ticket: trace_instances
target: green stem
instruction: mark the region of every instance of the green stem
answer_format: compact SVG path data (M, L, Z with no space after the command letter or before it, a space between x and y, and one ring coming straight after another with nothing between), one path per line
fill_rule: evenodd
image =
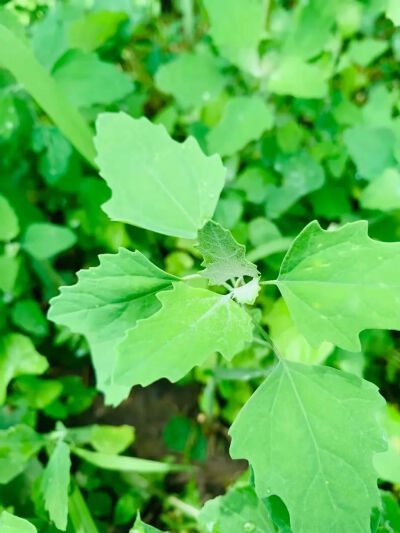
M194 279L199 279L203 277L198 273L193 273L195 274L190 274L185 276L181 278L184 281L186 281Z
M194 28L194 15L193 0L181 0L181 8L183 16L183 26L184 32L188 40L191 41L193 40Z
M265 24L266 28L269 28L271 17L273 9L273 4L274 0L269 0L267 11L266 19L266 23Z
M249 311L243 306L242 306L248 313L250 316L252 320L254 326L256 330L260 336L270 348L280 362L283 358L282 355L277 347L274 343L269 335L261 325L257 322Z
M189 517L193 518L197 520L198 517L200 512L197 508L185 502L174 496L168 496L166 499L168 503L174 507L179 510L185 515Z

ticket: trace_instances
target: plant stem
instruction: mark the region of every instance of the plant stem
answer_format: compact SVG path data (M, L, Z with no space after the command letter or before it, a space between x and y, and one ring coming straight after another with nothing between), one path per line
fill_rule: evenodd
M157 487L146 478L140 474L135 473L132 477L139 482L140 487L145 487L151 490L161 501L165 498L165 501L171 506L182 512L182 513L188 517L197 519L200 512L200 510L193 506L181 500L176 496L172 495L165 497L164 492Z
M183 280L185 281L195 279L200 279L202 277L199 273L196 273L192 274L182 277L182 281Z
M256 321L252 315L248 310L246 307L242 306L247 312L250 316L256 330L259 334L260 336L270 348L280 362L283 358L282 355L277 347L274 343L269 335L261 325L257 322Z
M188 40L192 42L194 31L194 17L193 0L181 0L181 8L183 16L183 26L184 32Z
M197 519L200 511L195 507L185 502L174 496L168 496L167 498L167 502L172 506L179 510L185 515L192 518Z

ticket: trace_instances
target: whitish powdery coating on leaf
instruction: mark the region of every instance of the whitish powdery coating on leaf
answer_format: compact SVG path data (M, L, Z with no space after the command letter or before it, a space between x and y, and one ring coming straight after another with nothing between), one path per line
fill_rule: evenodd
M225 180L225 170L218 156L207 157L201 150L196 140L190 136L184 143L175 142L168 134L164 126L152 124L147 118L134 119L124 113L105 113L100 115L97 121L97 132L95 143L98 153L97 162L100 168L100 173L112 190L112 198L103 205L105 212L113 219L145 228L160 233L186 238L195 238L198 230L208 218L212 217Z
M346 350L353 351L360 351L359 333L366 329L391 329L400 330L400 243L390 243L375 241L368 237L368 225L366 221L360 221L348 224L334 231L323 231L317 221L312 221L295 240L283 261L278 278L275 282L282 294L297 328L307 339L310 344L316 347L324 341L328 341Z
M321 533L321 525L324 533L370 533L370 516L372 508L379 505L379 495L377 487L377 475L373 467L373 457L376 452L384 451L386 447L381 428L377 422L377 413L385 404L376 386L357 377L328 367L313 366L281 360L242 410L230 430L232 437L231 454L234 459L246 458L254 469L256 489L260 498L276 494L285 502L290 514L292 533Z
M99 266L77 272L78 283L69 287L62 287L59 296L51 300L51 306L48 316L50 320L68 327L74 332L85 335L90 345L99 388L108 394L109 401L117 403L126 396L129 391L126 387L114 387L109 383L116 356L116 346L127 330L133 327L138 319L148 317L160 308L160 303L155 296L157 292L171 287L171 282L177 278L166 273L154 265L138 251L134 252L121 248L117 254L108 254L99 256Z
M209 355L218 350L228 361L244 347L245 342L251 342L253 328L250 317L239 305L232 301L229 295L222 296L208 290L195 288L179 282L173 284L173 290L161 292L157 296L162 305L161 309L149 319L139 321L136 326L128 332L125 338L119 345L114 377L115 383L130 386L138 384L145 386L161 378L167 378L173 382L177 381L195 366L202 364Z
M245 246L239 244L233 237L229 230L223 228L220 224L213 221L208 221L200 231L198 235L199 241L199 249L204 259L202 265L206 268L200 273L205 277L209 279L212 284L219 285L230 279L245 276L249 276L254 278L259 275L256 265L247 260L245 254Z

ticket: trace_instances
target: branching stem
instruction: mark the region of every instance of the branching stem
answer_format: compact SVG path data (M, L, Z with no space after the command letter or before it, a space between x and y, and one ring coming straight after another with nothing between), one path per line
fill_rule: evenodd
M269 348L270 348L280 362L283 358L282 355L277 347L274 343L269 335L265 330L255 319L249 311L245 306L242 306L250 316L254 325L255 329L261 338Z

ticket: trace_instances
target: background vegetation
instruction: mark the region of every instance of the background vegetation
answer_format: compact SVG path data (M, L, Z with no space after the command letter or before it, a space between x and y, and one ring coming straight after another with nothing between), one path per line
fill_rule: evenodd
M301 1L223 0L128 0L56 1L13 0L2 2L0 26L8 28L55 80L60 93L92 126L99 112L122 110L134 117L146 116L163 125L177 141L193 135L206 153L220 152L228 169L227 182L214 217L247 247L249 260L256 262L265 279L274 279L293 238L314 218L326 228L361 219L369 220L370 236L385 241L400 241L400 120L399 116L400 4L397 0L319 0ZM49 479L63 468L48 461L61 434L72 449L68 532L128 532L139 511L144 522L169 531L262 531L262 512L252 498L251 475L245 462L230 460L227 430L243 405L266 376L274 358L265 345L254 345L227 363L215 355L175 385L163 380L145 389L137 387L119 407L108 406L96 390L87 340L46 320L49 299L58 294L59 286L73 284L77 270L98 264L97 254L117 251L120 246L139 250L171 275L188 276L201 264L195 241L167 237L109 220L100 207L109 197L109 189L90 164L93 154L75 143L49 119L28 81L33 61L23 63L23 75L16 74L19 53L0 37L0 112L0 509L28 519L38 530L50 533L63 529L63 516L49 516ZM284 303L274 287L264 287L257 301L258 313L275 343L290 361L324 363L362 376L378 385L389 406L384 421L391 451L379 468L383 507L372 519L372 531L400 532L399 488L400 484L399 335L383 331L363 332L361 353L350 353L325 343L318 349L311 348L293 324ZM198 515L203 503L236 485L229 499L215 501ZM238 523L235 511L245 517L245 500L253 519ZM290 532L285 520L276 519L276 531ZM138 467L135 457L156 461ZM139 523L133 531L152 531ZM121 454L134 462L115 460ZM49 106L50 95L41 95Z

